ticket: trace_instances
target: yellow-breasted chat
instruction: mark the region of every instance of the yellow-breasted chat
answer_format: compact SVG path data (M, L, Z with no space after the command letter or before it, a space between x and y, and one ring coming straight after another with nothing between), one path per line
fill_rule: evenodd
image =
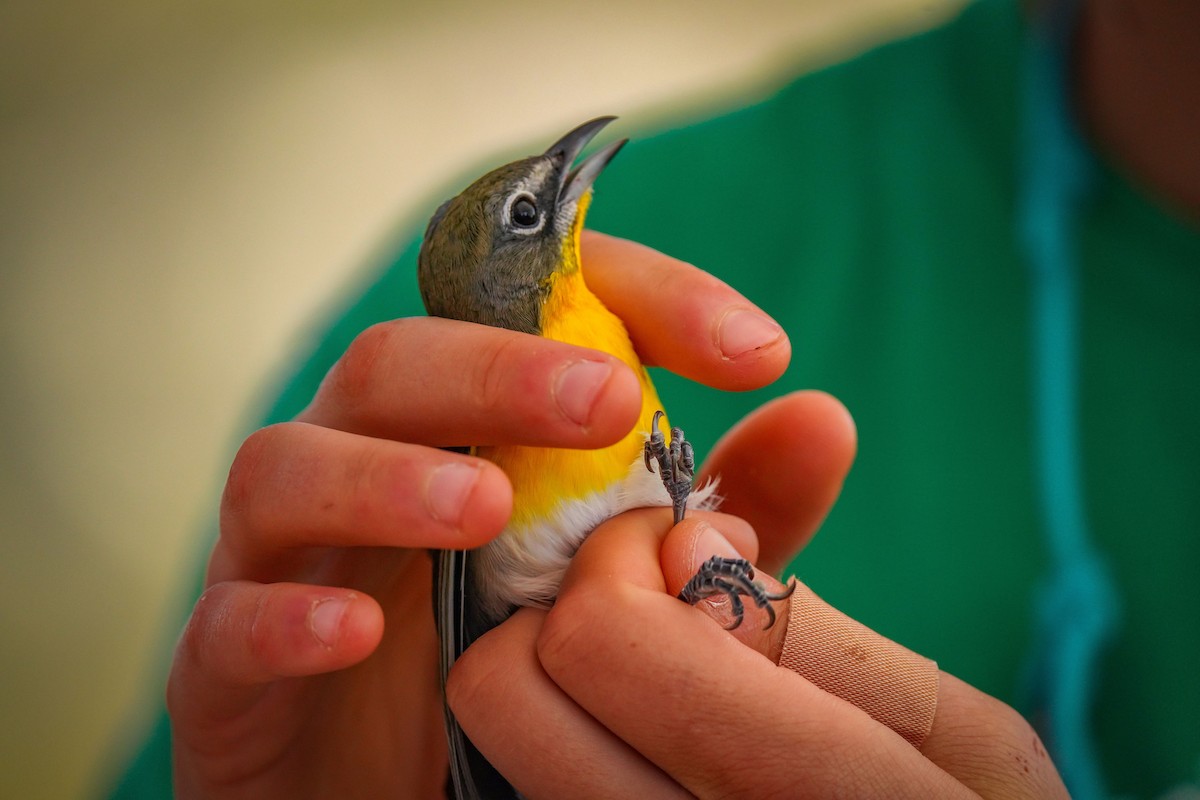
M692 492L693 454L680 429L672 428L669 443L658 428L664 417L659 398L621 320L588 289L580 264L580 239L594 181L626 142L617 141L574 163L587 144L613 117L601 117L573 129L543 153L506 164L481 177L434 212L417 261L422 300L430 314L517 331L607 352L631 367L642 388L642 401L637 423L622 439L606 447L588 450L522 446L475 447L474 453L502 467L513 485L513 510L507 527L494 541L472 551L440 551L435 561L435 610L441 642L443 683L453 662L473 641L522 606L552 604L566 568L582 541L599 523L628 509L672 505L678 523L686 505L705 508L714 504L714 485ZM767 594L755 581L748 562L714 558L685 588L679 598L692 603L717 593L729 597L736 625L741 622L742 594L770 612L769 602L787 596ZM472 747L447 710L453 791L460 797L512 797L513 790Z

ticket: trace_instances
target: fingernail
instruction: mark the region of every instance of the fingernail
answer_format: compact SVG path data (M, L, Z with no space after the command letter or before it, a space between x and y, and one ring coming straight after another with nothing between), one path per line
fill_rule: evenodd
M349 603L348 599L330 598L316 602L310 613L309 622L310 628L314 636L321 645L327 648L332 648L336 643L339 636L341 623Z
M450 463L440 466L434 470L429 479L426 496L429 512L433 519L456 526L462 517L462 512L473 489L479 478L479 469L472 465L460 463Z
M721 532L705 523L702 523L694 541L691 562L691 570L697 570L713 556L720 556L730 558L742 558L742 556L724 536Z
M757 312L743 309L732 309L726 313L719 323L717 331L717 345L725 358L734 359L749 352L767 347L777 341L783 334L782 328L772 320Z
M567 366L559 375L554 386L554 397L563 414L578 425L586 425L590 418L592 409L600 391L612 373L612 367L609 363L592 361L578 361Z

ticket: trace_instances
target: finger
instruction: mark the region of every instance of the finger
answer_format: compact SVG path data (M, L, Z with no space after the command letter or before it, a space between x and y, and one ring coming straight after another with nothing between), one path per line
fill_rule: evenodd
M789 364L791 349L787 335L774 320L722 281L700 269L639 244L585 230L582 242L587 285L625 322L638 353L647 363L664 367L696 381L727 390L744 390L764 386L776 380Z
M549 613L538 641L539 659L548 675L590 714L692 792L701 796L824 796L967 797L974 796L898 736L849 703L827 693L740 643L707 617L663 592L664 580L658 561L664 528L648 515L633 513L601 526L583 545L569 569L556 605Z
M852 703L912 741L931 762L983 797L1066 797L1065 790L1047 753L1027 721L1005 704L936 669L933 664L834 610L801 585L792 597L773 604L779 616L777 624L764 629L765 611L748 606L745 623L731 633L740 641L775 663L779 663L787 638L788 646L801 651L789 658L800 675L819 688ZM688 520L674 527L662 542L661 555L667 593L676 593L709 556L745 557L708 521ZM728 601L699 606L723 626L729 623ZM767 575L757 576L769 593L777 593L783 587Z
M937 712L932 729L922 745L921 753L983 797L992 798L1069 798L1068 792L1038 735L1027 720L1006 704L980 691L943 671L940 676Z
M756 551L743 548L741 535L726 536L727 522L738 518L694 515L671 528L663 540L660 550L660 561L667 594L677 596L683 588L697 573L703 563L713 556L745 559L755 562ZM771 602L769 611L751 602L744 602L743 622L735 628L729 629L735 619L728 596L718 594L695 605L743 643L778 663L787 627L786 622L788 603L784 600ZM788 588L765 572L756 570L755 579L770 595L781 595Z
M671 542L675 550L681 553L689 547L688 540L696 538L694 534L700 531L713 529L718 531L740 557L753 561L759 558L760 545L756 531L747 521L724 511L704 511L689 509L685 520L673 528L673 514L671 507L638 508L626 513L642 518L641 524L662 532ZM680 572L671 576L671 580L681 579L679 586L673 590L676 594L682 586L697 570L691 566L686 573ZM701 546L692 545L688 555L701 552ZM664 576L659 577L665 591L669 588L662 580Z
M939 674L935 663L896 644L829 606L802 584L795 584L786 591L768 575L756 574L758 584L777 599L753 610L757 614L732 631L736 638L783 667L792 670L822 690L850 702L919 748L929 733L937 706ZM740 555L718 531L705 526L680 524L668 534L662 545L663 572L670 592L715 555L731 559ZM700 602L697 606L728 628L732 598L723 598L713 609ZM766 619L760 626L756 617Z
M777 574L812 537L836 501L856 453L856 432L852 418L841 403L825 393L808 391L787 395L758 408L723 436L709 456L701 472L701 478L719 476L723 511L747 519L759 534L762 552L756 563L765 571Z
M570 699L546 675L537 659L536 640L546 612L525 608L475 642L456 663L449 676L446 688L447 701L470 740L491 763L527 798L593 797L597 798L658 797L690 797L677 783L598 723Z
M249 559L274 556L282 549L306 546L367 546L469 548L487 541L503 528L511 510L511 486L500 468L483 460L440 450L351 434L303 423L285 423L260 430L247 439L234 459L221 503L221 543Z
M370 596L343 589L287 583L265 585L246 581L233 581L212 585L199 599L177 645L167 693L168 706L177 729L202 729L205 721L229 719L260 699L262 685L281 678L315 675L343 669L362 661L375 650L383 633L383 612Z
M366 435L441 447L478 445L523 444L583 448L607 445L623 437L635 424L641 406L639 381L628 367L611 355L509 330L438 318L412 318L377 324L359 335L323 381L312 404L298 417L303 421Z

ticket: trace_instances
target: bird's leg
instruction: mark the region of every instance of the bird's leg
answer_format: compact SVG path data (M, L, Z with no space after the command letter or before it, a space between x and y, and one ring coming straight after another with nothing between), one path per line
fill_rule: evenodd
M693 605L706 598L721 594L729 597L733 621L725 628L732 630L740 626L744 617L744 607L740 594L750 598L758 607L767 610L769 619L763 630L773 627L777 615L770 603L788 598L796 588L793 580L783 591L774 594L766 591L762 584L754 580L755 572L750 562L744 559L713 556L704 563L679 594L677 598Z
M687 499L691 491L694 474L694 453L691 444L685 440L683 430L675 426L671 430L671 441L669 446L665 443L664 438L658 427L659 420L663 415L663 411L656 411L652 420L651 435L644 447L644 459L647 470L653 472L652 459L658 463L660 477L672 500L675 525L684 520Z
M714 556L706 561L678 595L679 599L693 605L704 599L720 594L729 598L734 621L726 627L731 630L739 627L744 618L744 606L741 596L749 597L758 607L767 610L769 618L766 628L772 627L777 619L771 602L788 598L795 589L794 581L784 591L774 594L766 591L762 584L754 580L754 569L748 560ZM651 434L644 447L644 460L647 470L654 472L652 462L657 462L661 479L672 500L675 524L681 522L685 516L687 498L691 491L694 474L694 453L691 444L687 442L681 429L676 427L671 428L671 443L667 445L658 427L663 411L657 411L652 419Z

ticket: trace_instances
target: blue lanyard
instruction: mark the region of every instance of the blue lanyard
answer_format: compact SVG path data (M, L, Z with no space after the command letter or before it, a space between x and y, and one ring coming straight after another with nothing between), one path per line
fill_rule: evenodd
M1036 442L1036 473L1042 525L1051 567L1036 598L1034 650L1029 660L1026 689L1029 707L1075 800L1107 797L1090 727L1090 712L1096 688L1097 664L1118 620L1118 597L1103 558L1091 542L1084 500L1078 413L1079 256L1076 245L1080 209L1086 200L1094 165L1071 116L1068 76L1070 38L1078 15L1075 0L1057 3L1043 25L1033 27L1026 38L1023 65L1024 137L1020 167L1023 179L1018 217L1019 233L1030 270L1032 395Z

